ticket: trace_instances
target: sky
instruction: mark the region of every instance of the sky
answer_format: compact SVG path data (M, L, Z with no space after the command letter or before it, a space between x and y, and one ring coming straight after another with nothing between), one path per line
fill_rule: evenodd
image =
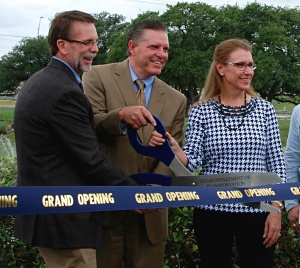
M185 0L183 1L175 0L89 0L13 0L0 0L0 57L10 52L19 42L24 37L48 36L49 23L56 13L69 10L79 10L93 14L105 11L111 14L116 14L123 15L128 22L137 17L137 15L147 11L157 11L161 14L167 10L167 4L174 6L179 2L185 2L192 3L201 2L213 6L232 5L236 4L243 7L249 3L256 2L263 5L288 7L293 8L300 6L299 0L222 0Z

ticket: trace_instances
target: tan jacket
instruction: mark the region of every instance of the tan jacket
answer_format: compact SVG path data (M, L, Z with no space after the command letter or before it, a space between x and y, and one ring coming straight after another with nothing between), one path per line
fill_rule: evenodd
M129 175L139 173L150 172L169 175L173 175L171 171L162 163L153 158L141 156L130 145L127 135L123 135L118 118L119 109L125 106L133 106L138 105L136 94L130 73L128 59L120 63L115 63L103 65L94 65L91 70L83 74L83 83L85 94L89 99L93 107L95 123L97 134L103 153L107 155L117 167L119 167L124 173ZM155 76L153 84L148 110L160 118L168 131L181 145L183 140L184 135L183 131L186 106L186 99L184 95L178 91L172 88ZM160 243L167 238L167 210L162 210L166 213L146 213L145 217L147 232L149 239L153 244ZM142 130L138 131L140 137L145 145L149 139L153 128L150 124ZM115 217L112 221L118 221Z

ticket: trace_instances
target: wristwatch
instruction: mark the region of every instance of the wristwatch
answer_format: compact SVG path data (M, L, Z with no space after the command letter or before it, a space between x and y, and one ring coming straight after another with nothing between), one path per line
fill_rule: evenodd
M282 211L284 208L284 206L282 202L280 201L272 201L272 203L274 203L278 204L279 207Z

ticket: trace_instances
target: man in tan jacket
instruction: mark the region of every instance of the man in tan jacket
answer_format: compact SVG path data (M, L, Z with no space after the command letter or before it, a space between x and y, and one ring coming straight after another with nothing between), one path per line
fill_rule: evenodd
M169 175L173 175L169 168L157 160L150 157L141 156L131 146L127 137L126 124L129 124L138 130L139 136L145 145L150 138L153 127L147 123L145 116L147 109L161 119L167 130L181 145L184 137L183 131L186 105L186 99L184 95L172 88L155 76L160 74L168 59L168 52L169 46L167 30L164 24L155 20L142 20L134 25L129 33L127 46L128 58L120 63L92 66L91 70L83 75L83 82L85 93L92 105L94 113L97 135L100 142L102 151L110 158L115 165L128 175L139 173L149 172ZM130 211L104 212L103 229L103 245L97 254L98 263L101 263L101 268L119 268L123 265L127 268L163 268L165 246L168 227L167 209L160 209L156 211L140 214ZM141 79L145 86L145 94L146 102L145 107L138 105L137 95L138 87L134 81Z

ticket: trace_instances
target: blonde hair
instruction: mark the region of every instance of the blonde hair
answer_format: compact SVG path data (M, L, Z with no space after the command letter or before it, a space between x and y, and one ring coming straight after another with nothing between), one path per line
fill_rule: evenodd
M213 61L211 64L205 83L204 87L202 91L200 99L198 103L201 103L206 101L214 96L219 95L222 89L222 78L216 68L216 63L223 63L228 61L230 54L234 51L239 48L243 49L252 53L252 47L251 43L244 39L240 39L234 38L236 39L229 39L224 41L217 45L214 51ZM256 94L252 86L250 84L250 88L246 90L246 93L256 97Z

